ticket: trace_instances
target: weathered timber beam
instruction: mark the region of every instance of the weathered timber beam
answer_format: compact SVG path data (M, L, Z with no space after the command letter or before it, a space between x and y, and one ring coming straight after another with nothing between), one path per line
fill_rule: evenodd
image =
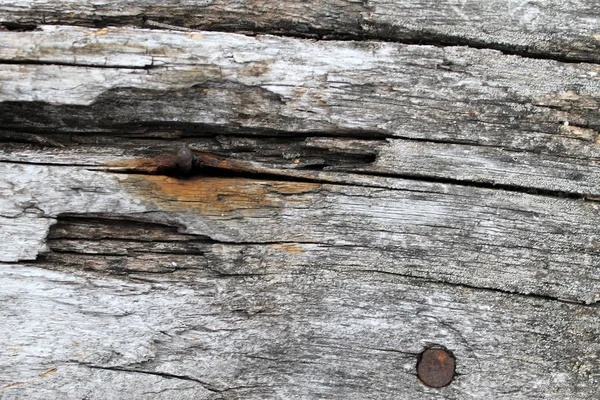
M268 36L255 37L207 32L174 33L132 29L94 29L67 27L45 27L40 32L0 32L0 71L0 124L14 139L14 129L26 134L116 133L125 137L159 132L162 137L240 135L294 137L305 140L301 146L310 159L310 147L318 153L344 145L344 140L323 138L328 135L345 139L374 139L380 142L370 149L371 162L346 167L324 164L324 168L409 177L443 179L470 184L496 185L519 190L537 190L593 197L600 195L598 120L600 84L597 67L501 55L495 51L365 42L317 42ZM43 163L68 159L73 150L67 146L57 158L49 159L46 151L27 158ZM284 168L306 167L306 161L289 155L273 159ZM24 161L18 152L6 151L2 158L7 161ZM212 151L225 147L212 143Z
M364 187L354 185L200 176L185 179L158 175L104 173L69 167L0 163L3 182L0 192L2 217L14 227L0 244L1 261L35 260L42 253L49 251L46 241L48 226L63 215L105 215L171 225L190 235L199 235L221 243L298 243L299 250L308 245L304 262L308 264L331 257L331 263L343 270L372 270L464 285L592 303L600 298L598 267L600 237L597 227L600 222L597 203L435 183L395 180L396 188ZM372 185L377 183L377 177L371 177ZM327 252L317 251L321 245ZM46 229L39 229L40 221Z
M163 28L197 29L255 33L260 32L305 37L361 39L378 39L416 43L467 45L480 48L493 48L514 54L574 61L600 62L600 8L597 0L556 0L540 2L520 2L509 0L479 1L475 0L418 1L360 0L332 0L313 2L287 0L278 2L241 0L182 1L178 0L121 0L109 2L102 0L1 0L0 5L0 23L9 29L33 29L40 24L68 24L101 27L112 25Z
M600 375L600 283L600 148L599 11L596 2L429 1L425 2L348 1L302 2L208 1L0 0L0 305L0 398L256 399L285 398L404 399L442 398L595 399ZM450 386L431 390L415 376L420 352L435 345L450 349L458 366ZM175 153L183 148L191 167L187 171ZM197 28L250 33L253 37L230 33L205 32ZM264 32L293 37L260 36Z
M4 398L79 398L94 392L119 399L125 392L128 398L266 399L279 398L420 399L427 397L474 399L509 397L513 399L549 398L572 399L593 398L597 392L599 342L598 308L434 283L392 274L333 269L327 262L293 265L308 249L303 246L248 246L208 245L207 254L126 258L143 268L125 275L80 271L83 255L65 254L74 262L54 271L28 264L5 264L0 269L0 300L14 312L4 315L0 330L4 343L11 343L10 357L1 357L0 395ZM453 384L441 389L428 389L416 379L415 368L419 352L432 345L443 345L451 349L458 363ZM100 268L109 257L93 256L93 251L88 254L85 266ZM156 261L174 268L169 272L157 272L148 267ZM210 268L225 265L236 269L215 274ZM117 245L105 242L105 249L112 251Z

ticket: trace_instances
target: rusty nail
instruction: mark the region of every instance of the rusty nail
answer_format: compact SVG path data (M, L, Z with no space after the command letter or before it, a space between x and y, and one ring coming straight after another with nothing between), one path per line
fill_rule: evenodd
M424 351L419 358L417 365L417 373L420 380L427 386L434 388L440 388L449 384L452 380L455 370L455 359L447 350L440 348L432 348Z
M182 173L186 175L190 173L195 161L195 157L192 151L186 147L182 147L177 153L175 161L179 169Z

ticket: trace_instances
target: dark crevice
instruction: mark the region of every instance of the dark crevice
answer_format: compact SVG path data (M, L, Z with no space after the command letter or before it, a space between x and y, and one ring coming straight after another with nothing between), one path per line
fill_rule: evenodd
M448 35L420 30L414 33L398 32L398 27L382 23L372 24L365 24L359 23L346 32L329 29L319 29L307 25L301 32L297 26L291 25L288 30L279 29L273 25L266 27L253 25L251 29L244 29L234 25L221 27L215 26L202 26L198 25L186 26L180 26L162 22L156 22L151 24L143 23L141 27L158 30L201 30L217 32L242 34L252 37L265 34L290 38L329 41L379 41L410 45L422 45L440 47L468 47L476 49L495 50L507 55L512 55L526 58L557 61L565 63L589 63L596 64L600 62L593 54L586 56L570 55L558 52L542 52L529 46L505 44ZM367 29L376 32L370 34ZM144 16L144 21L150 20Z
M458 186L506 191L547 197L572 199L581 200L594 200L586 194L575 193L556 190L543 189L514 185L504 184L500 184L489 182L483 182L450 178L437 177L414 174L400 174L376 172L352 172L359 175L388 177L392 178L442 184L456 185Z
M206 236L185 234L178 231L180 227L152 222L147 222L125 219L121 216L96 216L87 214L84 216L71 214L63 215L57 216L57 222L51 227L48 235L48 239L83 239L90 240L89 237L92 232L96 235L95 240L110 239L121 239L139 242L146 242L148 241L134 237L141 232L157 231L166 236L177 236L183 239L190 238L200 242L210 242L213 240ZM107 232L111 233L118 232L134 232L133 237L123 235L118 237L111 235L102 234L102 232ZM79 236L69 236L70 229L76 228L80 232Z
M48 246L53 253L44 253L39 256L39 260L47 260L52 254L63 255L80 256L84 257L89 256L122 258L123 257L134 257L148 254L167 255L205 256L205 252L177 250L156 251L149 247L153 244L169 243L170 242L152 241L145 241L144 244L149 246L142 251L126 251L126 254L112 252L108 251L104 252L68 250L56 248L60 242L49 242ZM136 240L119 240L118 242L125 243L136 243ZM81 242L95 242L94 240L80 239ZM179 267L171 269L174 271L176 270L189 269ZM116 240L112 240L112 242L117 242Z
M410 45L420 45L440 47L468 47L476 49L499 51L504 54L534 59L559 61L565 63L589 63L596 64L600 62L594 55L584 56L577 56L556 52L550 53L537 50L527 46L497 43L454 36L444 35L439 33L423 31L415 32L411 35L406 33L399 33L394 37L394 32L399 28L379 23L369 27L375 34L367 32L361 23L356 26L353 33L322 29L317 29L309 26L304 31L300 32L292 26L289 32L271 27L263 27L253 26L251 31L235 28L227 28L195 26L189 27L172 25L168 28L155 25L145 24L141 27L152 29L165 30L205 30L217 32L243 34L247 36L256 36L266 34L290 38L329 41L379 41Z
M468 47L480 50L493 50L498 51L505 55L534 59L545 60L551 60L566 63L585 63L598 64L600 61L595 58L591 55L587 57L579 56L569 56L565 54L553 53L546 53L521 46L489 42L479 41L466 38L446 36L434 33L422 33L423 37L392 38L383 36L371 35L362 36L360 40L378 40L402 44L415 45L426 45L438 47Z
M53 240L81 240L86 241L119 240L126 242L141 243L189 243L237 245L241 246L258 245L279 245L294 244L317 245L327 245L321 242L301 241L227 241L215 239L205 235L178 232L183 226L142 221L129 219L125 216L117 215L98 215L88 214L84 215L70 214L58 215L56 224L52 225L48 234L48 245L52 249ZM154 239L144 240L139 237L144 232L151 232L156 235L177 238L169 240L161 239ZM111 255L120 256L117 254L106 254ZM73 234L74 230L78 233Z
M176 243L215 245L213 244L232 246L261 246L284 245L306 245L331 246L325 242L301 241L296 240L292 241L226 241L209 238L203 235L189 234L184 234L194 239L184 240L158 240L122 239L107 238L103 239L71 238L54 239L58 241L63 240L78 240L84 242L97 242L108 241L128 243L153 244L178 244ZM121 257L125 254L111 253L86 253L68 250L57 249L56 243L49 239L48 246L51 251L58 254L68 254ZM205 252L193 251L153 251L149 248L144 250L144 253L161 254L186 255L205 255ZM136 250L131 253L140 254Z
M9 31L20 32L33 31L37 29L37 25L33 24L25 24L14 22L9 22L5 21L5 22L0 23L0 27L2 27Z
M30 59L24 60L13 59L9 60L4 60L0 59L0 65L18 65L22 66L29 65L57 66L78 67L90 68L111 69L119 69L142 70L148 70L156 68L151 65L142 66L120 65L109 65L93 64L62 62L56 62L33 60Z
M204 235L179 233L177 226L120 219L116 216L102 218L98 216L70 216L58 216L56 224L51 227L46 244L49 251L38 255L35 261L22 261L20 263L52 269L69 269L73 268L119 276L129 276L133 274L163 275L187 271L204 271L223 278L236 277L240 278L273 275L270 273L240 272L223 270L210 263L210 246L216 244L232 246L248 246L295 245L310 244L297 241L266 241L262 242L240 241L223 241L212 239ZM129 261L138 259L145 264L143 268L131 268ZM170 258L171 256L194 257L201 257L203 261L198 258L192 263L189 258L183 258L181 264L178 258ZM148 263L147 255L157 255L156 264ZM143 244L144 250L132 248L127 244ZM206 245L206 252L195 246ZM92 250L87 250L90 244L94 245ZM167 245L155 250L155 246ZM322 243L310 242L315 245L322 245Z
M464 283L451 282L446 280L436 279L430 279L413 275L379 270L360 269L358 270L352 270L338 271L342 273L354 273L377 274L402 277L423 282L429 284L434 284L447 286L451 286L459 288L466 288L483 292L496 293L514 296L518 296L526 298L530 298L547 301L551 301L563 303L571 305L578 304L592 306L599 303L596 302L587 304L583 301L561 298L553 296L534 293L525 293L514 290L514 291L486 286L477 286Z
M303 241L296 240L292 241L228 241L213 239L212 238L204 239L207 236L192 234L184 234L190 237L198 238L198 239L166 241L158 240L146 240L124 239L117 239L125 243L142 243L146 244L159 243L180 243L201 244L212 245L214 244L232 246L261 246L284 245L304 245L331 246L325 242ZM51 250L56 253L87 255L93 255L114 256L119 257L123 256L122 254L110 253L84 253L66 250L56 250L54 243L49 240L48 245ZM171 252L167 254L205 255L205 252ZM79 239L61 238L61 240L79 240L89 242L93 242L96 240L84 239ZM163 254L168 252L158 252L154 251L153 254ZM107 238L103 240L118 240L116 239ZM143 250L147 252L152 251Z
M597 52L572 50L568 46L562 51L558 47L548 50L542 50L530 45L509 44L450 35L421 29L417 31L406 31L406 28L379 22L375 23L362 19L358 14L356 20L351 23L340 23L339 27L325 28L318 28L305 23L293 22L284 20L263 25L239 20L235 22L225 19L216 24L209 22L202 24L186 22L186 17L136 15L138 16L110 17L103 16L89 21L77 21L39 22L50 25L85 26L99 29L114 26L127 26L164 31L206 31L243 34L249 36L254 36L266 34L291 38L330 41L380 41L411 45L423 45L441 47L468 47L476 49L496 50L504 54L534 59L559 61L565 63L600 63ZM33 24L23 24L15 22L1 22L0 26L9 31L33 31L38 27ZM539 47L549 47L547 42L542 42Z

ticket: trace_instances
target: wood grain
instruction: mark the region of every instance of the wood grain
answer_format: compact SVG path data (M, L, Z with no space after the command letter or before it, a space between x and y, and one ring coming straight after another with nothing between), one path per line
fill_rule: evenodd
M121 0L108 2L99 0L58 0L50 3L45 0L1 0L0 5L0 22L11 29L31 29L40 24L72 24L96 27L122 25L163 29L196 29L254 33L259 32L302 37L325 38L373 39L448 45L467 45L480 48L494 48L509 53L541 58L552 58L576 61L599 62L600 13L597 1L571 0L552 0L541 3L524 1L498 0L484 2L473 0L445 0L398 1L378 0L359 1L347 0L331 0L315 2L300 2L288 0L276 2L267 2L248 0L165 1L149 0Z
M599 10L594 1L521 2L338 0L314 2L196 1L0 0L0 304L0 399L45 398L70 399L424 399L595 399L600 375L600 230L600 149ZM457 360L453 383L442 389L426 388L415 375L420 352L433 346L447 347ZM191 172L179 169L175 155L184 146L196 157Z
M30 316L25 320L21 315L6 316L0 330L14 357L3 357L2 394L7 398L38 397L51 394L69 398L97 393L115 394L116 388L136 399L157 394L185 398L320 398L342 396L346 398L398 398L416 399L424 396L452 398L510 397L520 399L545 397L570 399L594 397L598 375L598 308L432 283L396 275L353 270L333 271L324 264L303 265L301 274L288 267L289 253L270 246L230 247L224 245L211 252L240 257L239 270L215 274L210 270L216 265L202 255L172 258L182 267L189 265L181 260L187 258L190 266L165 273L148 272L131 273L122 278L75 271L67 264L61 273L25 265L4 265L1 271L3 303ZM451 385L440 390L426 388L417 380L415 367L418 353L432 344L446 345L457 358L457 375ZM39 377L51 370L57 371L46 377ZM252 257L257 250L261 258Z
M299 146L308 157L296 157L292 151L267 160L287 169L317 164L324 168L409 177L444 179L470 184L495 185L587 196L600 196L598 121L600 82L597 78L598 66L526 59L492 51L366 42L319 42L263 36L255 37L208 32L174 33L129 29L93 29L47 26L42 31L0 34L0 59L10 60L11 64L0 65L4 78L0 95L1 124L7 129L44 133L108 133L124 135L162 133L163 138L238 134L256 136L294 136L307 140ZM358 165L332 165L327 160L318 162L318 154L344 145L344 140L322 138L326 136L380 141L361 152L373 157L370 164L363 159ZM45 162L66 162L73 149L62 152L64 159L47 160L45 152L26 157ZM17 161L11 151L3 156L6 161ZM263 142L253 145L259 152ZM141 149L156 145L146 142ZM208 149L220 150L214 143Z
M202 176L185 179L157 175L115 174L87 171L76 168L36 166L1 163L0 167L7 188L0 192L4 201L2 213L11 213L11 223L17 226L2 244L3 262L36 259L48 233L44 230L35 230L40 220L46 225L65 214L97 214L176 226L182 232L224 243L303 243L326 246L327 256L316 250L306 251L306 263L323 262L323 257L342 268L379 271L471 286L578 301L595 302L599 300L598 272L600 239L597 228L599 220L597 203L484 189L411 181L397 182L397 188L366 187L344 184L324 184L240 178L207 178ZM37 218L24 214L31 206L38 210ZM17 187L19 196L11 197Z

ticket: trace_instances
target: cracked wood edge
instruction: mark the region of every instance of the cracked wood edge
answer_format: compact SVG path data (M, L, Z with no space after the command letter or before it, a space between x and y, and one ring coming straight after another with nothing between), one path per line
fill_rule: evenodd
M94 29L44 26L40 32L0 33L0 58L13 63L0 66L5 73L0 90L3 127L38 132L109 132L125 134L156 130L166 132L181 129L185 135L213 132L279 135L331 135L388 138L372 165L353 169L357 171L404 176L427 177L596 196L600 194L598 118L600 83L597 66L566 64L554 61L525 59L492 51L376 43L319 42L263 36L257 37L205 32L175 33L127 29ZM335 140L307 139L306 145L324 149L335 144ZM5 150L3 160L22 161L28 154L20 158ZM41 163L49 162L43 152L34 155Z
M542 2L517 2L509 0L499 0L484 2L473 0L449 1L404 1L370 0L366 1L330 0L315 4L292 1L273 3L248 0L240 1L221 0L195 1L120 0L108 3L100 0L60 0L49 3L45 0L1 0L0 5L0 22L11 29L30 29L41 24L69 24L89 26L125 25L186 30L190 28L209 30L281 34L290 36L361 39L365 38L437 44L457 44L498 49L510 53L542 58L551 58L577 61L598 62L600 45L600 12L596 2L580 0L555 0Z
M181 232L225 243L312 243L334 246L330 253L340 255L332 260L345 268L373 270L409 275L457 284L592 303L600 298L598 275L600 237L598 233L599 207L596 203L493 190L414 181L398 181L396 189L356 186L352 184L333 184L238 178L194 177L187 179L156 175L116 174L88 171L78 168L1 163L3 180L0 189L0 208L3 217L16 227L0 245L1 261L34 260L45 249L47 232L38 228L40 219L47 226L64 214L86 215L100 214L177 226Z

